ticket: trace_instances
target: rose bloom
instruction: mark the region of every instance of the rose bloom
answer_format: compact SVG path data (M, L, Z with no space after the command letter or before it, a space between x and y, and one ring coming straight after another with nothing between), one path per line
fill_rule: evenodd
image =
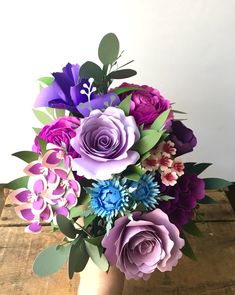
M155 209L154 211L143 214L140 212L133 212L133 220L129 220L127 216L117 219L114 226L104 238L102 242L103 247L106 248L105 253L104 253L111 265L115 265L120 271L124 273L127 279L137 279L142 278L147 281L153 271L157 269L163 272L172 270L172 267L177 265L178 261L182 256L182 252L180 250L184 245L184 240L180 238L178 228L170 222L167 215L161 209Z
M139 158L139 153L131 149L135 142L139 140L140 134L134 118L131 115L126 117L123 111L114 107L108 107L104 112L97 110L92 111L88 117L81 120L81 125L77 130L76 137L72 138L71 144L80 157L73 160L72 166L79 176L84 176L89 179L98 179L103 180L111 178L112 174L120 173L126 169L128 165L135 164Z
M170 128L170 136L167 138L173 142L174 142L176 150L176 156L179 156L189 152L193 151L193 149L196 145L197 144L197 140L192 130L188 128L180 121L172 121Z
M65 116L59 118L44 126L39 133L38 136L42 139L48 143L51 143L56 145L60 147L64 144L66 145L67 153L73 157L78 156L78 155L74 150L70 144L70 140L76 135L76 131L75 131L80 125L80 121L78 118L70 116L69 117ZM34 152L40 153L40 147L37 139L36 137L34 143L33 148L32 148Z
M132 84L124 83L118 87L135 87L143 90L136 90L120 95L121 100L131 93L131 103L130 114L134 116L136 121L139 126L143 124L147 127L151 125L159 115L165 111L165 110L170 109L170 102L166 99L160 94L159 90L153 88L146 85L141 85L143 86ZM173 113L171 112L168 118L168 121L173 118Z

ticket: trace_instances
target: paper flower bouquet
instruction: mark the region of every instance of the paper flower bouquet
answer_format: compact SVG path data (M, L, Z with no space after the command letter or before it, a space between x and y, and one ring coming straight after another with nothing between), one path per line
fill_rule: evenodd
M115 88L109 88L114 79L125 79L137 73L131 69L123 69L127 64L120 66L119 61L121 56L118 38L110 32L100 42L98 54L102 67L90 61L86 62L81 66L68 63L61 72L54 72L51 77L39 78L41 89L35 103L35 108L45 108L34 110L35 115L44 126L40 128L34 128L36 135L31 151L21 151L13 155L27 162L24 170L25 176L6 184L12 191L8 197L14 205L17 215L28 223L25 229L27 233L41 233L44 224L50 224L53 232L61 231L64 235L64 239L44 250L37 256L33 268L34 272L41 276L49 275L56 271L68 261L68 271L70 280L76 272L80 272L85 268L89 258L103 271L108 271L110 265L114 265L129 279L148 279L155 270L163 272L171 271L183 254L195 258L193 252L186 238L186 234L201 235L194 221L197 215L197 207L199 203L206 204L214 201L206 195L205 189L216 189L231 185L228 181L216 178L203 179L198 176L211 164L205 163L184 163L180 156L192 151L197 142L194 132L185 126L181 119L176 117L186 113L175 110L172 103L160 94L159 90L149 86L124 83Z

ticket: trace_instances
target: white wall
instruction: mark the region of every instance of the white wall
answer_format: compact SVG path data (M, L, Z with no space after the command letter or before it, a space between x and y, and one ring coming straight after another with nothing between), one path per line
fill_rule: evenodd
M198 138L197 150L186 159L198 161L214 162L214 166L209 171L209 175L235 179L235 136L234 132L235 96L235 0L135 0L108 1L53 0L8 0L0 2L0 100L1 104L0 121L0 182L6 182L21 175L23 163L9 155L15 151L31 149L34 134L30 127L37 125L31 111L38 90L36 79L53 71L60 70L68 61L82 63L87 60L97 60L97 47L101 37L108 32L115 32L119 37L122 48L126 50L126 61L133 58L136 62L132 65L139 73L132 81L154 86L160 89L163 95L177 103L177 109L184 110L189 113L187 124L193 128Z

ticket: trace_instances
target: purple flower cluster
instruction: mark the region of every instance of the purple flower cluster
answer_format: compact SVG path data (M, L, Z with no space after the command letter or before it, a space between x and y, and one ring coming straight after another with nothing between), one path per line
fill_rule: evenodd
M159 202L158 207L165 212L168 216L171 222L175 224L180 230L183 225L188 223L193 214L193 210L196 206L198 201L204 198L205 194L205 184L203 180L199 178L196 174L190 174L186 173L180 177L177 182L174 186L168 186L168 187L163 184L161 184L160 190L163 194L168 195L175 198L166 202Z

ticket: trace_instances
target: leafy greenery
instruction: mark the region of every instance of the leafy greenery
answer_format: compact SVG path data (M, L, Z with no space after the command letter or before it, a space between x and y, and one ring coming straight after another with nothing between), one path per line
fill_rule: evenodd
M213 164L209 163L200 163L196 164L196 163L193 165L191 165L186 168L187 172L190 173L196 173L198 175L200 174L204 171L210 166Z
M188 223L183 226L184 231L192 235L197 236L202 236L202 233L197 226L194 221L190 220Z
M52 77L42 77L38 79L38 81L46 85L47 86L51 85L54 80L54 78Z
M65 216L61 215L57 215L56 218L58 226L61 232L66 236L72 239L74 239L76 237L77 233L77 231L74 226L71 220L67 219Z
M182 231L181 233L181 237L185 240L185 244L183 248L181 250L184 255L196 261L197 259L189 242L186 237L186 236Z
M37 275L42 277L43 276L48 276L58 271L65 263L68 258L69 253L70 249L70 245L58 247L59 246L54 245L47 248L42 251L36 258L33 265L33 272Z
M21 152L17 152L11 155L14 156L28 163L32 162L33 161L38 160L39 155L37 153L30 151L19 151Z
M167 110L160 114L157 118L153 123L151 126L151 130L152 129L159 131L163 128L171 110L169 109L167 109Z
M34 109L33 108L33 112L36 117L39 121L41 123L44 125L45 125L51 122L52 120L52 118L48 115L42 111Z
M208 195L205 195L205 197L197 203L201 204L218 204L218 202L209 196Z
M89 242L89 239L87 239L86 241L85 239L85 244L87 252L92 260L101 270L106 272L108 270L109 266L109 264L104 254L100 254L100 251L98 246L94 244Z
M47 142L43 140L43 139L38 136L35 138L37 138L39 146L40 146L41 151L43 155L47 152L46 151Z
M29 177L30 176L25 176L18 178L4 185L4 187L15 190L21 188L26 188L28 183Z
M102 39L99 45L98 51L98 55L100 60L103 64L104 65L110 65L117 60L119 52L119 41L117 37L114 33L107 33Z
M233 184L233 183L223 179L217 178L205 178L204 180L205 184L205 188L208 189L219 189L227 187Z
M88 61L82 65L80 69L79 74L81 78L90 78L92 77L95 81L97 83L101 83L103 78L103 72L101 68L96 64L94 62Z
M124 100L122 100L118 107L123 110L126 116L128 116L130 111L131 95L132 94L128 95Z
M123 79L131 77L137 74L138 73L134 70L130 69L122 69L124 70L119 70L111 72L108 76L108 78L113 79Z
M142 155L148 152L149 151L157 144L161 137L163 133L163 131L162 131L155 133L155 137L154 137L150 134L145 136L141 138L135 146L135 150L141 155Z

